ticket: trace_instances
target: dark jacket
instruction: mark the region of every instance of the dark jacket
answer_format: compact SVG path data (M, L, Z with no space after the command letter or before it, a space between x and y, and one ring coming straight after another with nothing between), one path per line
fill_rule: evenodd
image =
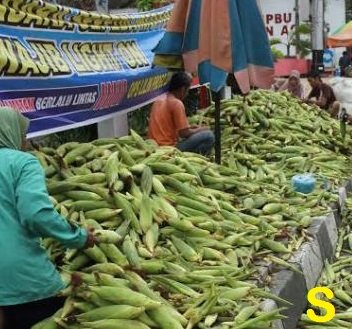
M308 99L315 97L318 101L322 95L323 97L327 99L326 105L323 108L327 110L328 109L329 109L332 104L336 101L336 97L332 88L332 87L324 83L322 83L320 87L314 88L311 91L308 97Z

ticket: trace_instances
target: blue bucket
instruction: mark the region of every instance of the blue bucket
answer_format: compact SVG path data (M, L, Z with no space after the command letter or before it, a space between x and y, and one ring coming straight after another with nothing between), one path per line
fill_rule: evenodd
M316 181L315 177L311 174L298 174L300 175L295 175L292 179L292 185L295 191L298 192L306 194L313 192L316 186Z

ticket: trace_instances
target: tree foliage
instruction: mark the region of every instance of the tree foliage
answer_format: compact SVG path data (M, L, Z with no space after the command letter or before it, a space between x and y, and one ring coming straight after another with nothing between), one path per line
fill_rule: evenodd
M282 44L286 46L287 52L287 57L290 57L291 51L291 47L295 47L297 55L303 58L310 54L312 48L310 35L312 30L310 24L304 23L298 26L289 33L288 38L286 42L278 38L272 38L270 41L271 46Z

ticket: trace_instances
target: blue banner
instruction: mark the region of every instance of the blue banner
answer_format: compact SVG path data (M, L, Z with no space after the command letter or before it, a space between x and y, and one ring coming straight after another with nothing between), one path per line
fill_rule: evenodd
M152 50L163 36L165 24L170 16L171 6L147 13L112 16L81 11L40 1L15 0L3 2L0 6L0 106L9 106L20 111L31 120L29 133L33 136L67 129L88 123L100 121L116 113L147 102L165 91L169 78L167 71L160 68L152 68L153 55Z

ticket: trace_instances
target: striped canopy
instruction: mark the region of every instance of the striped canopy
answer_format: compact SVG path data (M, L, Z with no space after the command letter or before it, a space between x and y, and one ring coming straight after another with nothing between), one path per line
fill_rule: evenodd
M262 88L267 88L271 87L274 72L271 51L263 20L259 9L256 0L176 0L170 21L168 23L166 33L154 50L156 55L154 61L155 65L169 68L182 69L190 73L198 73L201 83L210 82L211 90L218 91L225 85L228 73L233 73L243 93L247 93L251 86Z
M339 28L333 35L328 38L327 43L329 47L337 48L338 47L352 47L352 21L351 21Z

